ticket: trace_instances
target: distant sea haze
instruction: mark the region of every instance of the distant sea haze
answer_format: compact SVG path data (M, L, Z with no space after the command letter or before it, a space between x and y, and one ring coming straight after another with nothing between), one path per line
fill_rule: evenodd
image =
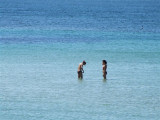
M0 5L0 120L76 120L136 120L158 120L160 117L160 92L160 81L160 19L160 2L157 0L70 0L33 0L35 1L28 0L24 1L20 0L1 0ZM88 63L84 67L83 80L78 80L77 70L79 63L84 60ZM107 80L103 80L102 63L103 59L107 60Z

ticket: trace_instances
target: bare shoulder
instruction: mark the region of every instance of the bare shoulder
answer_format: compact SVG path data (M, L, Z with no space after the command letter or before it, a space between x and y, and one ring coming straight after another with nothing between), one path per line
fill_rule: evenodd
M84 64L81 63L78 65L82 66Z

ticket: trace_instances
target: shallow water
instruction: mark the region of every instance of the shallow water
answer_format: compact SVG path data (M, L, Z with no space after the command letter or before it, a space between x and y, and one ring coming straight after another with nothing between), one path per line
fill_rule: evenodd
M160 35L159 6L160 4L158 0L151 1L137 0L132 1L128 0L120 0L110 1L100 0L88 1L72 0L68 1L64 0L54 1L48 0L44 1L27 1L23 2L19 0L3 0L0 3L0 119L5 120L17 120L21 119L26 120L39 120L43 119L52 120L73 120L77 119L94 120L103 120L107 119L112 120L136 120L134 119L143 120L158 120L160 117L160 87L159 89L160 81ZM77 80L77 71L78 65L82 60L86 60L87 64L84 68L85 71L83 80ZM108 73L106 82L102 77L102 59L108 60Z

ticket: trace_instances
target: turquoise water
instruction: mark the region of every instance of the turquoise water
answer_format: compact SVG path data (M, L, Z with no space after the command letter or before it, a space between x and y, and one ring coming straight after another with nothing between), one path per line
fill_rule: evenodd
M132 0L117 0L113 1L109 0L95 0L91 1L87 0L53 1L49 0L43 1L41 0L37 1L3 0L0 3L0 120L76 120L138 120L158 120L160 117L160 64L160 18L159 0ZM86 59L87 65L83 67L85 71L83 80L77 80L77 68L79 63ZM102 77L102 59L108 60L108 74L106 82Z

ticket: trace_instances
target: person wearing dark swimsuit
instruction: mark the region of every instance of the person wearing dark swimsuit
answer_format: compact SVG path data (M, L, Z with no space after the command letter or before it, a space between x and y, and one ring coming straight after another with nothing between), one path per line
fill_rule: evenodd
M79 64L77 74L78 72L78 77L79 79L83 79L83 75L84 71L83 69L83 65L86 65L86 62L84 60L83 62Z

